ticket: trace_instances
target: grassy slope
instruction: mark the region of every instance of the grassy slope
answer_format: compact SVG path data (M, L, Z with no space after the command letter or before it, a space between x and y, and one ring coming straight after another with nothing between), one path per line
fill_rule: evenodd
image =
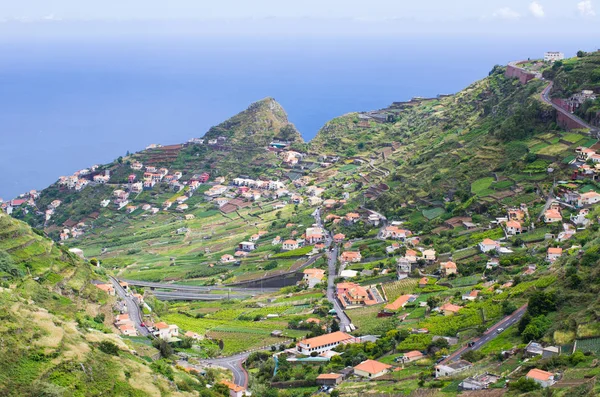
M0 394L10 396L39 395L62 395L73 396L104 395L118 396L179 395L171 387L166 379L153 373L145 361L129 353L131 348L105 326L88 322L89 317L102 312L111 316L110 301L106 295L89 283L94 276L93 270L70 253L60 248L51 241L34 233L27 225L0 213L0 253L5 264L10 262L11 273L20 277L9 277L6 273L2 274L7 280L0 289L0 332L2 339L0 346ZM102 340L111 340L123 349L119 357L111 356L99 351L96 346ZM87 326L94 326L106 332L91 329Z

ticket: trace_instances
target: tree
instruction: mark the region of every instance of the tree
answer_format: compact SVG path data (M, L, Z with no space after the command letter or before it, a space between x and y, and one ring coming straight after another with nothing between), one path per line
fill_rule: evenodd
M481 352L474 350L469 350L469 351L463 354L462 354L461 358L472 363L474 363L484 358L485 354Z
M438 297L434 296L431 296L427 298L427 306L431 309L433 309L438 306L439 302L440 301Z
M584 51L580 50L576 52L578 53L576 54L578 58L581 58L585 56L587 54Z
M223 396L228 396L229 394L229 389L225 384L221 383L218 383L213 386L213 391L216 393L218 393Z
M528 311L533 318L540 315L544 315L552 311L556 310L557 304L557 298L555 293L548 293L540 291L536 292L530 297L528 305Z
M513 302L506 300L502 302L503 315L509 315L513 313L517 308L515 304Z
M165 340L161 338L157 338L152 341L153 348L154 347L158 350L159 350L161 357L166 358L170 357L173 353L173 349L169 343Z
M332 323L331 328L331 332L336 332L340 330L340 327L337 321L334 320Z
M104 313L100 313L94 317L93 320L95 322L99 324L103 324L105 319L105 315Z
M526 393L531 392L537 390L541 388L541 386L533 380L523 377L518 380L519 381L509 383L509 389L514 390L521 391L519 392Z

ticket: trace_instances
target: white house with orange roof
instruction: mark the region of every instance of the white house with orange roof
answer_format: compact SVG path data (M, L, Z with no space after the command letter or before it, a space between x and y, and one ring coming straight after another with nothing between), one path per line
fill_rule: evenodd
M155 324L155 328L154 335L167 341L171 339L179 336L179 326L172 324L170 325L164 322L160 322Z
M592 205L593 204L600 202L600 194L594 191L592 191L581 194L578 200L578 206Z
M498 250L500 248L500 244L498 242L488 238L487 238L478 244L480 250L485 253L487 252L494 251Z
M294 250L299 248L299 244L297 240L289 239L287 240L285 240L282 245L282 249L283 251L287 251Z
M397 226L387 226L382 230L381 235L382 238L386 239L390 238L391 239L405 240L408 237L412 235L412 232L408 230L402 229Z
M358 251L344 251L340 256L340 261L343 263L357 263L361 261L362 259L361 253Z
M392 367L391 365L385 364L375 360L368 359L362 362L354 367L354 371L355 375L370 379L374 379L382 376L389 372Z
M546 388L551 386L555 383L554 374L552 373L535 368L533 368L527 373L526 378L534 381L540 385L541 387Z
M556 209L550 209L544 212L544 222L546 223L550 223L561 222L562 220L562 216L560 212Z
M423 353L417 350L413 350L415 351L406 352L401 358L401 359L403 363L408 363L419 360L424 358L424 357Z
M550 262L554 262L555 261L562 256L563 250L563 249L559 247L553 248L555 247L550 247L549 249L548 247L546 259Z
M310 269L305 269L303 272L303 280L307 282L309 288L313 288L316 285L320 283L323 279L325 275L325 271L323 269L309 268Z
M507 234L512 235L514 235L521 234L523 230L520 222L515 220L509 220L506 224L506 230Z
M299 341L296 346L298 352L305 355L311 355L314 351L318 354L331 350L343 343L352 343L356 340L353 336L340 331L335 332Z

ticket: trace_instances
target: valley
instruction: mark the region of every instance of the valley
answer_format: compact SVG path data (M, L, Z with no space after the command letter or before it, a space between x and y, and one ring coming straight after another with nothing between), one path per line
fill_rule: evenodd
M0 302L7 316L2 336L18 329L27 336L0 345L9 360L0 370L1 395L25 395L43 387L62 395L143 395L258 396L369 395L462 396L491 395L596 395L600 336L598 290L600 191L600 144L597 137L600 52L582 53L575 58L555 61L528 61L493 67L488 76L456 94L393 103L386 109L345 114L326 123L312 141L306 143L273 98L265 98L195 139L168 146L150 144L145 150L63 176L42 192L32 191L3 203L0 218ZM103 390L85 391L88 382ZM25 318L34 316L40 321L29 325Z

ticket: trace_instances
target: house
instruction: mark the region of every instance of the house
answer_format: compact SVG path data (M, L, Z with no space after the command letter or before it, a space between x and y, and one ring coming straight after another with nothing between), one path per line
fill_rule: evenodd
M550 209L544 212L544 222L547 223L551 223L560 222L562 221L562 217L559 211L555 209Z
M545 52L544 57L544 61L553 63L553 62L562 60L564 59L564 55L562 52L550 51L549 52Z
M359 251L344 251L340 256L340 261L343 263L357 263L361 261L362 259L361 255Z
M294 250L299 248L299 243L295 240L290 239L284 241L282 246L282 250L287 251Z
M182 212L183 212L189 208L188 204L179 204L176 208L177 211Z
M523 353L524 357L531 357L540 356L543 354L543 350L544 350L541 344L537 342L531 341L530 341L525 348Z
M306 241L310 244L313 244L319 242L323 242L325 238L325 234L324 230L320 227L312 227L306 229L305 236Z
M134 325L132 324L121 324L123 325L118 325L117 327L122 334L126 336L137 336L137 330L136 330Z
M164 339L168 341L172 338L179 336L179 329L177 325L169 325L164 322L160 322L155 324L155 328L154 335L160 338Z
M534 381L544 388L552 386L555 383L554 376L552 373L535 368L533 368L527 373L526 378Z
M588 225L590 221L587 217L589 213L589 209L581 209L578 213L577 215L571 215L570 218L571 222L572 222L576 225L584 227Z
M520 221L524 220L526 215L524 209L520 208L512 208L508 210L508 218L509 220Z
M391 254L396 251L400 248L400 244L398 243L392 243L391 245L386 247L386 252L389 254Z
M432 249L427 249L422 252L423 256L423 259L429 262L434 262L436 259L436 251Z
M256 248L256 244L253 242L241 242L239 245L239 249L243 251L249 252L255 250Z
M317 376L316 381L317 385L332 386L334 386L340 384L343 380L343 374L330 373L328 374L321 374Z
M472 290L467 294L462 296L462 300L475 301L478 297L478 295L480 291L476 290Z
M447 303L439 307L439 311L443 313L446 316L452 315L459 312L462 308L461 306L456 305L449 303Z
M195 340L200 340L204 339L203 336L191 331L187 331L184 335L186 337L191 338Z
M464 379L459 385L459 391L468 391L488 389L490 385L496 383L500 380L500 376L488 373L477 375Z
M506 223L506 230L507 234L511 235L515 235L523 233L522 232L522 226L520 222L515 220L511 220L507 222Z
M594 191L592 191L581 194L578 200L577 204L579 207L587 205L591 205L600 202L600 194Z
M228 387L229 391L229 396L232 397L242 397L247 394L246 393L246 389L244 387L240 386L228 381L224 380L223 380L219 383L223 384Z
M411 351L404 354L400 359L403 363L408 363L422 359L424 356L422 352L415 350L416 351Z
M408 230L401 229L396 226L389 226L384 228L384 229L381 233L381 237L385 239L391 238L392 239L396 239L404 241L406 238L412 235L412 232Z
M345 237L345 235L340 233L337 234L333 236L333 241L336 243L342 243L344 241Z
M420 279L418 284L419 288L423 288L427 286L429 282L429 279L426 277L424 277Z
M458 360L458 361L437 365L435 367L435 376L436 378L448 376L452 376L456 374L466 370L472 367L472 365L470 362L463 360Z
M454 262L450 261L446 262L444 262L440 264L440 270L444 276L448 276L452 274L457 274L457 266Z
M226 255L222 255L220 260L221 260L222 263L229 263L234 262L236 261L235 257L229 254L224 254Z
M336 285L337 297L343 307L354 306L368 306L379 303L373 293L371 288L366 288L355 283L345 282Z
M96 284L95 286L100 289L104 291L109 295L111 296L115 296L115 291L114 287L110 284Z
M360 219L360 215L357 213L347 213L344 218L344 220L348 223L355 223Z
M280 236L276 236L272 241L272 245L279 245L281 242L281 238Z
M298 352L305 355L311 355L311 353L319 354L333 349L342 343L352 343L356 340L354 337L341 331L327 334L299 341L296 347Z
M482 252L487 253L485 252L495 251L501 246L498 242L488 238L487 238L480 242L479 244L479 248Z
M343 279L352 278L357 277L358 273L356 270L350 270L346 269L348 270L342 270L344 271L340 272L340 277L345 278Z
M543 359L550 358L554 356L557 356L561 354L561 347L559 346L548 346L543 349L542 357Z
M371 379L377 378L384 375L389 372L392 367L391 365L385 364L375 360L368 359L364 361L358 365L354 367L354 373L359 376Z
M401 257L397 259L397 268L398 278L401 279L408 277L408 275L412 272L414 264L405 257Z
M303 280L307 282L309 288L312 288L323 280L325 273L325 271L321 269L311 268L303 270Z
M397 298L394 302L387 304L384 308L384 310L393 312L403 308L407 303L412 302L416 299L416 295L401 295L401 296Z
M549 247L547 251L546 261L553 262L562 256L563 249L559 247L555 248L553 247Z
M185 216L185 220L191 220L195 219L195 215L191 214L186 214Z

